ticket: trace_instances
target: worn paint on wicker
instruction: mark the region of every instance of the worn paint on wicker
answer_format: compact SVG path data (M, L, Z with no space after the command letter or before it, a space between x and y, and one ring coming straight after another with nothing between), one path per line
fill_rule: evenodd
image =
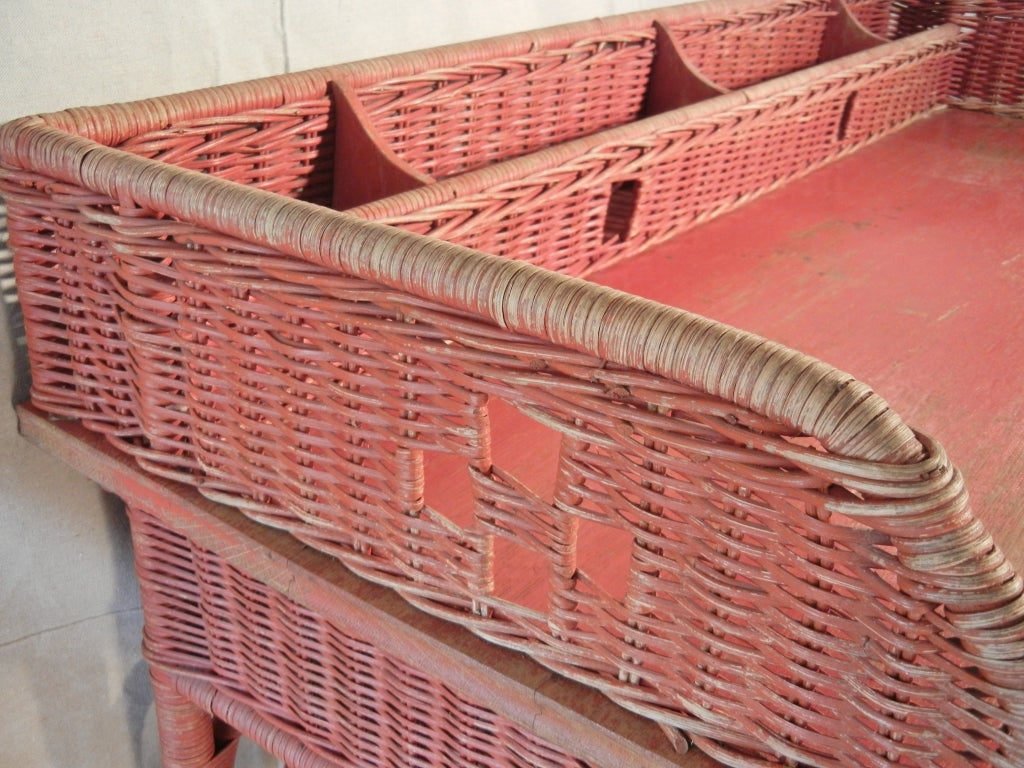
M329 210L331 141L328 82L412 65L414 57L331 69L118 107L80 110L17 122L0 132L3 178L39 406L99 430L153 473L188 482L265 523L286 529L423 607L602 690L624 706L691 733L709 752L740 765L757 755L831 765L851 754L870 764L897 754L908 766L953 763L965 754L1006 767L1021 757L1021 582L967 508L962 479L933 439L914 433L869 387L819 361L742 331L568 277L595 266L577 256L628 244L644 215L645 179L682 156L649 143L668 134L704 136L702 168L757 174L756 184L714 193L683 222L710 216L929 110L945 92L958 35L947 27L849 55L810 70L721 95L681 114L670 112L458 176L420 190L427 200L486 177L505 195L452 215L443 196L432 203L490 251L508 249L547 268L479 253ZM496 403L510 403L558 445L554 488L538 488L497 461ZM541 604L521 605L499 590L502 552L528 553L542 563L550 589ZM570 151L569 162L609 153L609 161L582 172L600 191L556 175L525 191L531 237L513 248L508 204L525 181L545 176ZM611 586L578 558L594 525L608 529L628 549L629 565ZM439 482L438 455L452 462L471 490L468 510L425 501L426 486ZM813 129L781 142L794 166L763 177L764 145L805 115ZM429 69L452 65L483 48L467 44L436 53ZM544 33L552 50L563 36L608 28L597 22ZM535 39L516 35L493 45L505 59ZM578 232L589 238L557 257L559 239ZM705 8L664 11L666 27ZM669 236L680 222L668 220L642 242ZM824 109L802 114L792 106L808 96ZM651 25L658 12L608 23ZM736 0L707 8L743 10L758 4ZM725 132L733 124L752 127L730 144ZM266 140L267 154L238 151ZM612 139L628 139L622 154L612 154Z

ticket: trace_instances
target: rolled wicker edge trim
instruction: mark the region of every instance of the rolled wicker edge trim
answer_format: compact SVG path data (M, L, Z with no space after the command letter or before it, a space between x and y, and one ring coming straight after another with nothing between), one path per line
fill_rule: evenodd
M131 155L46 125L41 118L26 118L0 128L0 156L10 165L31 169L240 238L269 245L281 252L484 316L516 332L549 339L569 348L684 382L792 426L817 439L829 450L848 457L891 463L915 462L924 450L912 431L882 398L852 376L777 343L694 314L546 270L359 219L315 205ZM755 354L785 359L787 364L773 366L774 379L751 389L739 386L748 366L735 364Z

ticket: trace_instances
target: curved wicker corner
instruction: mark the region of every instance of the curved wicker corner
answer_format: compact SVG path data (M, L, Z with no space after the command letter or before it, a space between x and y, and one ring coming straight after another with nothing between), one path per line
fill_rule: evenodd
M811 765L1015 766L1024 761L1024 583L970 510L962 479L933 438L915 433L869 386L819 360L741 330L524 262L495 256L326 209L331 178L324 168L328 81L351 71L334 68L142 103L29 118L0 127L0 186L7 201L33 367L33 397L40 408L85 422L154 473L186 482L335 556L356 573L393 588L414 604L607 693L624 706L691 735L711 754L735 766L795 762ZM521 427L555 441L550 490L508 469L499 449L513 430L501 419L499 403L510 404ZM537 562L546 584L541 603L518 601L496 578L504 560ZM587 551L585 531L595 526L620 544L625 568L611 588L601 573L608 553ZM255 131L271 145L266 156L231 166L223 149L233 135L250 144ZM428 502L430 490L458 474L468 489L466 504ZM446 50L405 61L447 66L455 55ZM527 38L509 38L497 46L509 54ZM479 173L505 174L522 160Z

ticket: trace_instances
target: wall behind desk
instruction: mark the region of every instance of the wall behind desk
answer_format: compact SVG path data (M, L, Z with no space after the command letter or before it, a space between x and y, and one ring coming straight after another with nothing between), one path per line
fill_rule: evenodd
M119 502L19 438L12 404L27 397L28 382L11 260L0 206L0 398L0 648L0 765L45 767L159 766L158 748L147 671L139 652L142 622L127 525ZM143 98L319 66L662 5L645 0L486 0L226 0L130 1L1 0L0 5L0 123L22 115ZM254 749L247 749L239 765L274 765Z

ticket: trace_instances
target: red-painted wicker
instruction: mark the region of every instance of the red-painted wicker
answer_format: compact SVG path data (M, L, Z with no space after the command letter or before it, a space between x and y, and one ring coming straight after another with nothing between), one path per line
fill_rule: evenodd
M370 640L354 635L351 629L295 602L249 573L232 566L223 555L201 547L153 515L129 507L136 564L145 615L145 653L152 670L166 768L207 766L217 751L205 714L215 714L257 739L291 765L418 766L520 766L524 768L583 768L583 763L438 682L436 677L382 653Z
M946 26L886 45L875 46L837 60L546 150L352 208L352 214L496 254L514 256L565 274L581 276L729 210L883 136L938 106L948 91L957 43L957 31Z
M737 766L792 761L813 765L1016 766L1024 759L1024 600L1021 580L968 509L962 478L933 439L915 433L867 386L819 361L739 330L572 278L742 202L931 110L948 90L960 31L947 26L883 44L855 25L827 26L818 44L843 54L815 67L726 93L690 63L680 43L660 60L700 101L530 153L516 137L502 149L518 159L457 161L485 165L361 207L359 214L517 257L501 258L325 208L347 177L334 175L347 145L332 132L331 86L364 71L437 70L478 59L485 50L504 63L518 50L563 50L567 40L644 27L657 46L681 18L779 7L751 0L734 2L652 12L362 64L320 70L139 103L26 118L0 131L3 181L38 406L102 432L152 472L189 482L263 522L285 529L422 607L604 692L627 708L689 733L710 753ZM542 587L523 591L521 571L533 568ZM775 62L757 77L799 65Z
M848 0L853 12L862 23L876 34L891 38L902 37L947 22L953 23L968 32L959 56L951 92L953 104L963 108L980 110L1017 118L1024 117L1024 5L1016 0L853 0Z
M168 768L215 768L232 764L240 732L293 766L577 766L645 765L654 768L711 768L715 763L676 734L668 741L657 724L622 711L595 691L559 678L514 652L497 649L466 632L412 609L391 592L356 578L333 559L203 498L190 487L150 476L97 435L72 420L54 421L28 405L17 409L23 434L124 500L129 510L146 627L143 650L150 662L164 765Z
M1018 118L1024 117L1024 5L1014 0L955 0L946 4L946 19L970 30L958 69L954 104L966 108L979 109Z
M663 10L655 25L636 17L552 30L531 41L528 51L518 38L510 38L509 45L465 50L439 68L423 69L423 60L386 59L355 67L338 78L335 95L338 141L344 148L336 157L336 176L350 181L334 187L334 206L343 209L611 127L682 106L696 97L679 86L680 71L666 72L664 60L679 58L684 71L718 93L759 82L885 42L861 29L838 0L779 0L757 3L718 2Z

